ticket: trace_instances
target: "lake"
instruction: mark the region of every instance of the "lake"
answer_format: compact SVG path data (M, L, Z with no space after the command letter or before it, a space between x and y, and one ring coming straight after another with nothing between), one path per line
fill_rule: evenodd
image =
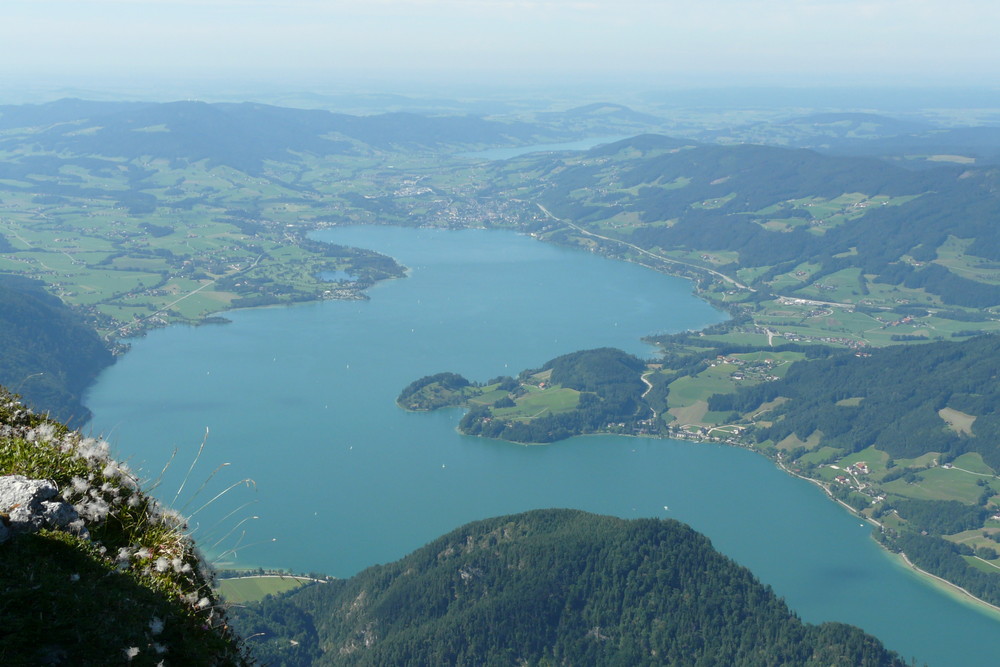
M633 135L610 135L612 136L593 137L567 142L544 144L535 144L527 146L493 148L480 151L466 152L457 155L460 157L478 158L493 161L505 160L532 153L567 151L581 151L588 150L597 146L626 139Z
M328 302L226 313L231 325L162 328L135 342L131 351L102 374L85 399L94 416L89 429L108 436L118 453L155 480L177 450L154 492L192 517L192 528L203 549L221 562L350 575L371 564L392 561L466 521L535 508L568 507L625 517L661 517L681 520L707 535L718 549L755 572L809 622L836 620L857 624L903 654L931 665L993 665L1000 650L997 619L932 587L893 560L869 537L870 529L804 481L786 475L761 456L742 449L667 440L605 436L579 437L548 446L529 447L462 436L455 429L461 410L409 414L394 405L395 396L410 380L448 370L479 381L537 366L555 356L580 349L612 345L646 357L654 351L639 338L655 332L702 328L725 317L693 296L689 282L584 252L555 247L510 232L353 227L324 230L315 238L374 249L393 256L410 269L409 276L372 287L369 301ZM237 486L203 511L198 509L232 483ZM188 474L204 440L204 452ZM237 482L252 477L255 488Z

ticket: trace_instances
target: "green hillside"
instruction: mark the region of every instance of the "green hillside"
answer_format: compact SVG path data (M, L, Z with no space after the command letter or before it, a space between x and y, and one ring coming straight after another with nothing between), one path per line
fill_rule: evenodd
M18 277L0 274L0 366L0 384L10 387L23 396L26 403L37 410L51 413L54 418L73 424L82 424L89 419L89 412L81 403L81 395L99 372L114 361L110 352L86 321L57 298L46 292L41 283Z
M262 633L250 641L264 665L543 665L566 664L611 665L904 665L901 660L859 629L837 623L803 624L772 591L755 580L749 572L715 551L707 539L678 522L648 519L630 521L569 510L544 510L474 522L438 539L397 562L368 569L348 580L314 586L237 611L234 622L247 636Z
M1000 371L1000 337L986 336L959 343L930 343L917 348L896 346L858 355L841 352L791 365L781 379L710 396L707 409L724 416L743 438L793 472L823 481L831 494L877 524L879 539L893 550L904 552L917 565L962 587L978 598L1000 605L1000 418L997 376Z

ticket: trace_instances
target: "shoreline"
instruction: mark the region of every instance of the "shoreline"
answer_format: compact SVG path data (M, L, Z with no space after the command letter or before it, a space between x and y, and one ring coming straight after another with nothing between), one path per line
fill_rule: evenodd
M747 444L737 444L697 438L677 438L666 435L649 434L645 435L604 432L592 432L571 436L565 440L578 437L606 435L622 437L671 440L693 444L710 444L728 447L737 447L751 451L772 461L777 467L788 475L810 483L820 488L828 498L842 507L854 517L880 529L884 526L881 522L861 514L852 507L834 496L822 481L793 472L779 459L769 457L759 450ZM919 576L925 584L937 589L970 606L1000 621L1000 605L996 605L977 597L961 586L921 568L912 563L905 552L893 552L869 534L869 538L876 542L883 553ZM523 447L552 445L562 441L540 443L524 443L498 438L484 438ZM483 436L470 436L461 432L456 425L456 431L469 437L483 438Z
M1000 607L976 597L966 589L943 578L924 570L912 563L904 552L892 552L885 550L896 562L901 561L910 570L923 578L928 578L932 580L928 583L953 597L957 600L974 608L1000 620Z
M827 485L819 480L793 472L779 459L768 456L755 447L747 443L736 443L719 440L704 439L694 434L682 438L661 434L637 434L602 432L576 434L573 438L583 435L612 435L639 438L669 439L701 444L715 444L748 449L769 458L781 469L790 475L807 481L821 488L827 496L849 511L851 515L881 529L882 523L858 513L855 509L833 496ZM704 290L699 289L698 280L683 272L694 270L705 271L712 276L713 281L721 280L739 287L747 288L724 275L710 269L663 257L647 252L651 257L666 262L666 266L654 267L633 258L615 258L605 254L607 259L617 259L641 265L654 271L687 280L693 284L693 291L698 298L715 308L728 313L731 321L733 313L729 305L704 297ZM1000 607L978 598L960 586L915 566L904 553L895 553L880 544L881 548L892 557L900 557L911 571L924 576L927 583L936 587L945 588L966 602L991 614L1000 614ZM209 316L217 316L222 313L263 308L285 307L307 303L313 303L331 300L320 297L313 297L302 301L245 306L229 307L214 312ZM379 279L358 292L368 299L367 292L383 283L402 277L408 277L412 269L399 262L397 258L386 255L404 269L403 276L388 276ZM542 446L555 444L551 442L516 442L499 438L489 438L524 447ZM418 413L433 411L429 409L420 409L414 410L403 406L396 402L397 407L407 412ZM149 330L117 340L124 340L145 335ZM96 378L82 391L83 396L95 384ZM547 239L534 237L541 241L562 246ZM456 425L455 430L464 436L468 436ZM90 416L80 427L84 427L91 422ZM183 322L170 322L163 325L165 327ZM583 230L577 229L584 234L593 235ZM559 220L546 211L544 212L552 218ZM514 233L523 233L516 230L508 230ZM608 237L607 241L617 241ZM190 327L198 323L189 323ZM264 575L278 577L282 575Z
M927 584L951 595L959 600L993 616L996 620L1000 620L1000 607L978 597L959 585L923 569L915 565L903 551L894 552L870 535L884 553L897 562L902 561L909 570L917 574ZM819 480L793 472L781 461L777 459L773 459L777 467L791 476L810 482L823 490L827 497L841 506L853 516L882 530L883 524L876 520L865 516L832 494L827 485ZM751 447L745 447L753 451L760 452Z

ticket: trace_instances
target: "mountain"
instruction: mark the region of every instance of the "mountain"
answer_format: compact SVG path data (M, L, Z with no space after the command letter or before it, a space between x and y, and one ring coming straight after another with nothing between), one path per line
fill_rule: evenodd
M707 539L677 521L649 519L627 520L569 510L543 510L473 522L436 540L393 564L370 568L347 580L308 587L292 594L234 611L234 623L257 649L258 658L266 665L543 665L560 664L615 665L904 665L900 658L857 628L835 623L803 624L771 590L754 579L750 572L715 551Z
M895 459L913 459L932 451L940 455L937 463L945 463L971 451L980 455L989 467L1000 470L1000 386L995 382L1000 373L1000 336L983 336L959 343L936 342L920 346L918 355L912 347L893 346L871 352L868 356L840 353L824 359L793 364L782 379L739 390L734 394L712 397L711 410L749 412L782 396L785 400L770 410L767 427L759 428L759 439L778 442L794 434L803 441L819 430L822 444L857 452L872 445ZM954 428L939 413L954 410L970 415L969 428Z
M47 293L41 283L15 276L0 274L0 350L0 383L23 395L26 403L37 410L51 413L54 418L74 424L84 424L91 414L81 403L82 394L99 372L113 362L112 354L91 327L74 311L57 298Z
M904 166L932 167L937 165L951 163L985 166L1000 164L1000 127L984 126L980 127L940 128L866 140L853 139L830 147L831 152L859 155L870 155L892 160Z
M744 436L792 470L822 481L833 495L879 525L878 537L892 550L904 552L917 565L960 586L973 595L992 604L1000 604L1000 577L997 573L999 532L995 518L1000 510L1000 483L994 471L1000 470L1000 398L997 381L1000 374L1000 336L981 336L960 343L934 342L915 348L897 345L858 355L844 351L792 364L782 378L708 397L708 410L731 415L730 421L748 429Z
M136 102L105 102L67 98L43 104L9 105L0 105L0 129L6 130L32 128L43 128L62 123L70 123L84 118L105 116L130 110L137 110L152 106L148 103Z

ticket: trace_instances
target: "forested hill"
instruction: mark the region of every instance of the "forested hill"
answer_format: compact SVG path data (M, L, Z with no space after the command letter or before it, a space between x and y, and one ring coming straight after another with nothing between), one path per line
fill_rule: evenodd
M992 604L1000 604L1000 439L1000 337L993 334L958 343L930 343L916 347L895 346L864 353L834 352L830 356L791 364L783 378L708 398L708 408L749 430L743 436L793 471L821 481L835 497L878 524L877 538L892 550L904 552L914 564L963 588L969 593Z
M26 404L38 411L51 413L53 417L73 425L79 425L89 419L90 413L81 403L82 393L101 370L112 363L113 357L96 333L81 318L58 299L45 291L41 283L19 277L0 274L0 384L23 396Z
M853 627L829 622L818 626L802 623L772 591L755 580L751 573L715 551L708 540L679 522L648 519L626 520L568 510L544 510L474 522L438 539L394 564L370 568L347 580L312 587L236 611L234 622L266 665L532 665L555 664L596 665L905 665L872 637Z
M914 172L874 158L823 155L809 150L747 145L729 146L707 145L650 136L641 136L594 149L580 156L539 156L496 167L498 173L530 172L534 181L522 185L519 195L531 194L554 216L595 234L718 271L753 287L759 295L772 294L892 307L902 302L981 308L1000 305L1000 283L996 280L995 265L1000 259L1000 240L994 226L1000 214L1000 194L995 171L953 165ZM533 231L552 234L552 222L538 222Z
M930 343L917 347L893 346L861 356L841 353L826 359L794 363L783 378L740 390L734 394L714 395L709 402L710 410L750 412L781 397L782 401L772 407L766 417L770 426L759 428L758 437L778 442L793 435L804 441L815 433L822 433L821 444L856 452L871 445L897 459L911 459L936 451L942 464L968 452L977 452L991 469L1000 469L1000 336L978 337L961 343ZM967 427L956 427L950 415L966 414Z

